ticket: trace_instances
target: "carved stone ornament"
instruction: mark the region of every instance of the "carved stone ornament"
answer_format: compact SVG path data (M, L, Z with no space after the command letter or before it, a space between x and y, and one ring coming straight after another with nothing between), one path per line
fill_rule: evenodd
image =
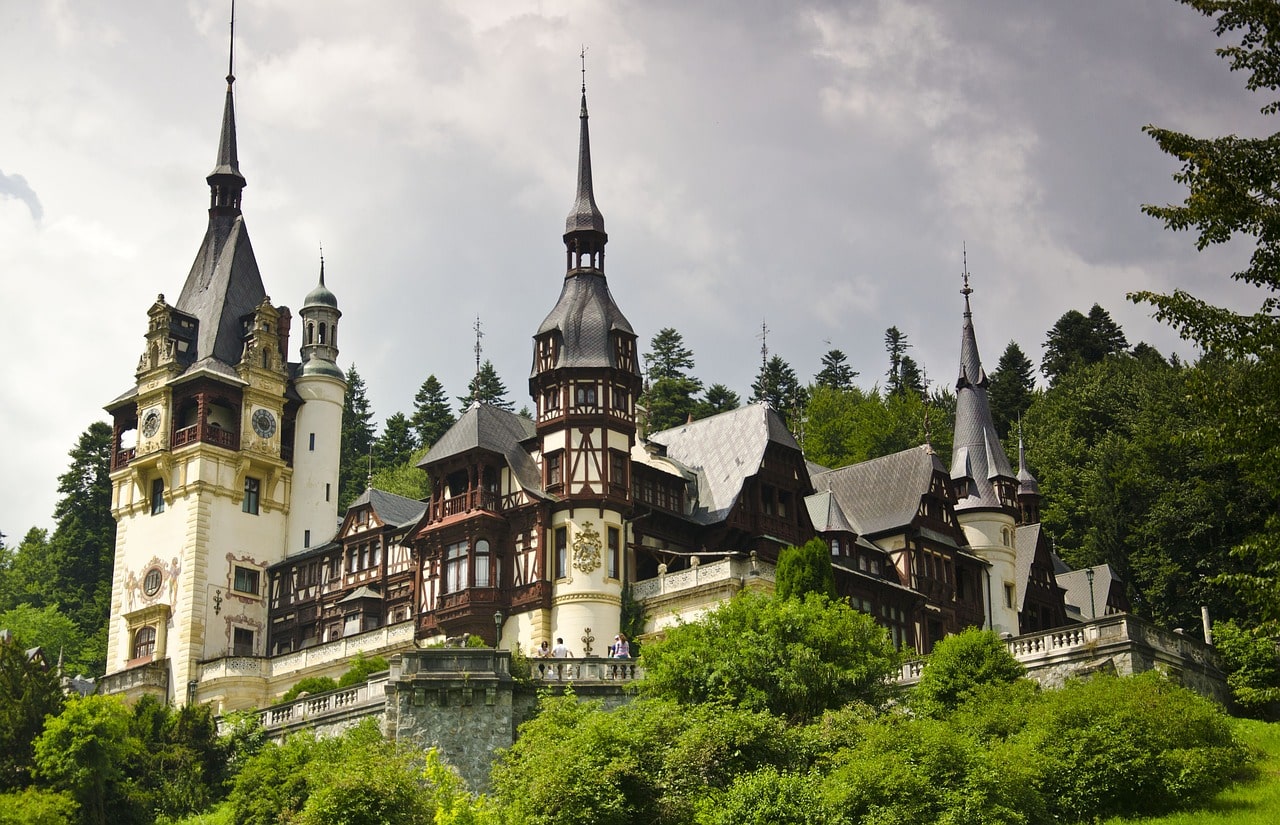
M600 535L594 528L592 522L587 521L573 541L573 566L584 574L590 573L601 566L601 542Z

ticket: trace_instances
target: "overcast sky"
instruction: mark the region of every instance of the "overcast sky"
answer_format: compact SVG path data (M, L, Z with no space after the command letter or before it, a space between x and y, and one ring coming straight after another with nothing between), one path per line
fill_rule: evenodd
M340 364L359 366L378 418L410 409L417 386L434 372L452 396L462 395L474 367L472 324L480 317L484 347L519 407L526 402L532 334L557 297L565 266L561 235L575 189L581 46L585 42L596 195L610 235L606 268L613 294L642 340L675 326L695 353L697 376L747 394L760 363L761 323L768 323L768 346L808 381L828 348L843 349L866 387L884 379L886 327L904 330L931 382L953 384L959 359L961 245L967 245L979 347L989 370L1012 339L1038 364L1046 332L1064 311L1102 303L1130 338L1190 357L1193 350L1124 297L1129 290L1181 288L1244 309L1260 297L1223 277L1248 256L1246 247L1197 253L1190 236L1167 233L1138 206L1181 199L1170 162L1140 130L1148 122L1201 134L1267 132L1261 105L1215 55L1211 22L1172 0L1012 0L975 3L847 2L466 2L241 0L236 28L236 105L246 221L269 296L294 310L317 280L319 244L342 311ZM0 0L0 368L3 381L0 528L15 545L31 525L49 525L68 450L106 402L131 386L150 306L159 292L175 301L202 238L225 85L228 2Z

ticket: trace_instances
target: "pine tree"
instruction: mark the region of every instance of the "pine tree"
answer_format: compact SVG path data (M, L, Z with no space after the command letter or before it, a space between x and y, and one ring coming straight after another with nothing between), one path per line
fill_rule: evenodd
M497 374L492 362L486 359L470 383L467 395L459 398L461 408L465 411L475 402L485 403L509 411L513 411L514 403L506 398L507 389Z
M374 441L373 412L367 396L366 386L353 363L346 376L348 386L344 403L342 424L341 455L339 474L339 511L343 512L346 508L365 488L370 469L369 460Z
M453 425L456 420L443 387L434 374L428 376L419 389L414 400L414 412L409 421L420 445L430 447Z
M383 432L374 446L375 469L390 468L407 462L418 447L414 432L410 429L408 420L404 414L397 412L386 419Z
M647 410L649 431L654 432L678 426L689 420L698 410L697 394L702 388L701 382L687 372L694 367L693 353L684 344L682 336L674 328L663 328L651 339L651 351L645 354L649 385L639 402Z
M1045 354L1042 360L1042 372L1049 378L1051 386L1072 370L1101 361L1109 355L1119 354L1128 351L1128 344L1120 327L1100 305L1094 304L1087 316L1075 310L1070 310L1063 314L1049 331L1045 343Z
M909 356L903 355L900 363L899 384L896 391L899 394L913 393L922 396L926 395L926 385L923 372L914 359Z
M707 388L702 399L698 403L694 414L696 418L704 418L724 412L735 410L741 406L740 396L723 384L716 383Z
M848 366L846 356L840 349L832 349L822 357L822 369L814 378L816 385L842 391L853 389L853 380L859 373Z
M889 369L887 373L886 394L890 395L899 394L904 391L903 373L903 362L906 350L910 347L906 335L894 326L887 329L884 339L889 358Z
M793 368L779 356L773 355L761 369L752 385L752 402L766 401L789 424L797 416L807 400L807 391L800 384Z
M1001 439L1007 438L1012 426L1029 408L1034 398L1034 366L1015 341L1010 341L1000 359L996 368L989 376L988 394L993 421Z

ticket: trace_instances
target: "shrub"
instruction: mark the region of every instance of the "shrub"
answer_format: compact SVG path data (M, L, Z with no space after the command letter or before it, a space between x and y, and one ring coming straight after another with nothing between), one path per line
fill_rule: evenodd
M1025 669L1011 654L1002 640L992 631L972 628L959 634L949 636L938 642L926 663L919 682L911 694L911 705L925 715L936 717L945 716L954 710L977 688L984 685L1014 682L1025 674Z
M737 776L726 792L707 797L698 808L697 825L824 825L832 820L823 809L818 778L809 774L785 773L772 766L767 766L756 771Z
M779 555L775 576L777 598L803 597L809 593L818 593L834 599L837 595L830 550L823 539L816 537L803 545L783 548Z
M280 698L279 702L291 702L303 693L312 694L321 693L336 689L338 685L332 677L322 676L318 677L307 677L297 682Z
M368 680L369 676L388 669L389 665L385 657L377 656L366 658L362 652L358 652L352 660L349 668L340 678L337 683L337 687L347 687L360 684Z
M29 787L20 793L0 794L0 825L74 825L79 822L79 807L69 793L50 791Z

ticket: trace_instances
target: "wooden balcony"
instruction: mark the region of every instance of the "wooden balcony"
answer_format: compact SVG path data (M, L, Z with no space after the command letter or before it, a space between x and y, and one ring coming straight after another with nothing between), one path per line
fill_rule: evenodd
M465 493L438 501L432 507L431 521L438 521L464 513L478 511L501 512L501 497L496 491L472 490Z
M172 445L174 449L193 443L200 442L206 443L232 450L238 450L240 443L239 432L222 428L215 425L197 424L175 430L173 434Z

